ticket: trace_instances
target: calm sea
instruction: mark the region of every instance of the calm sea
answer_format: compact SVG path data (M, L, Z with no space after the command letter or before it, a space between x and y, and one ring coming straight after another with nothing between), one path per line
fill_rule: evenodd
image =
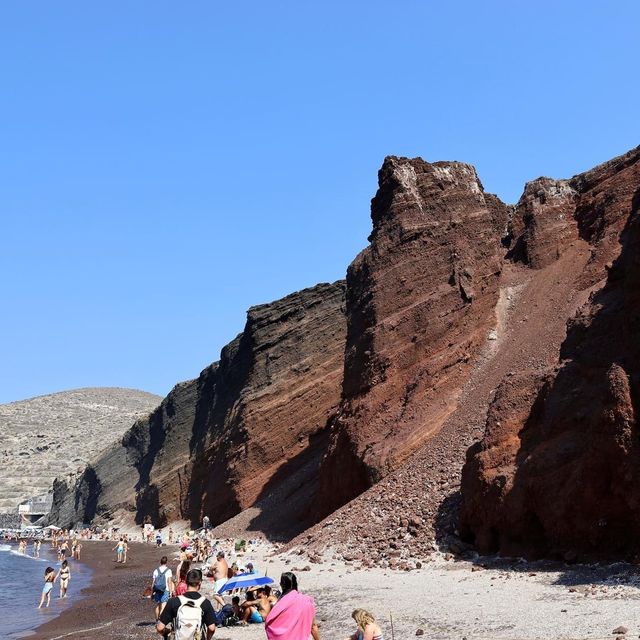
M17 553L17 545L0 543L0 627L0 637L9 639L28 638L30 632L45 622L56 616L79 599L81 589L88 585L90 580L90 570L84 565L69 559L71 578L67 598L59 599L59 581L56 581L49 608L37 609L42 589L45 567L50 566L58 570L60 566L48 543L42 545L39 559L31 557L32 546L28 545L26 556Z

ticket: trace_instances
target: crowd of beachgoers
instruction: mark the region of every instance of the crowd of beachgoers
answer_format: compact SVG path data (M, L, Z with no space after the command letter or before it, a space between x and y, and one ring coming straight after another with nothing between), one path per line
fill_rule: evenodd
M84 542L97 540L113 542L114 563L127 564L131 542L141 542L158 547L158 564L149 568L149 581L142 594L152 601L156 630L160 635L178 640L198 640L212 637L218 627L263 625L267 640L320 640L314 598L299 592L296 574L284 571L277 583L259 570L249 558L268 543L259 539L252 540L216 539L206 521L200 530L165 531L166 539L148 523L144 525L139 535L122 532L114 527L102 529L88 528L77 531L50 527L46 530L4 531L0 535L4 540L18 543L18 553L38 558L45 555L57 557L57 568L46 566L38 608L49 607L58 586L57 597L62 599L67 597L72 579L72 561L80 561ZM352 640L382 640L382 633L373 616L365 610L357 609L352 613L358 628Z

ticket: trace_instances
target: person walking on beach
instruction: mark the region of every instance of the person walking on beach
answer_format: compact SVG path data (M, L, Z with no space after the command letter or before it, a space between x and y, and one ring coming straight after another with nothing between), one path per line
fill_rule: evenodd
M70 579L70 568L66 559L62 563L61 568L58 574L58 578L60 579L60 598L65 598L67 594L67 591Z
M299 593L296 575L290 572L286 572L281 575L280 584L282 591L282 596L273 607L267 616L265 622L265 629L268 640L308 640L310 635L314 640L320 640L319 629L315 618L316 610L313 598Z
M191 562L189 560L185 560L180 563L179 568L176 572L177 580L177 584L176 588L175 595L178 596L182 595L188 591L187 575L190 570L191 566Z
M53 588L56 577L56 572L52 567L48 567L45 569L44 580L44 586L42 591L40 603L38 608L47 607L50 605L51 592ZM46 605L44 604L46 599Z
M116 558L116 562L118 563L122 563L123 561L124 549L124 543L122 538L120 538L117 544L112 550L112 551L116 551L117 556Z
M216 616L211 602L199 593L202 581L202 572L196 568L188 571L186 578L188 589L184 594L170 599L161 614L156 626L157 633L166 637L168 633L167 625L172 625L175 640L186 640L203 639L211 640L216 630ZM206 637L202 632L206 629Z
M68 548L68 543L64 540L63 540L58 549L58 559L61 561L65 559L67 554Z
M166 556L162 556L160 566L154 570L152 578L152 598L156 605L155 610L157 622L170 597L174 592L174 588L171 569L167 565L168 560Z
M371 613L363 609L355 609L352 613L352 617L355 621L357 625L357 631L345 640L384 640L382 630Z
M125 536L122 542L123 550L122 562L123 564L127 562L128 545L128 541L126 536Z

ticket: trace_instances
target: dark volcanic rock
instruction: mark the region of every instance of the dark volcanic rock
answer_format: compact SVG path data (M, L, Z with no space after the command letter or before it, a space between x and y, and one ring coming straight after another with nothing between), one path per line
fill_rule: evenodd
M91 521L96 515L106 517L133 515L139 524L148 517L158 526L184 517L198 523L206 513L216 525L262 498L293 474L302 474L298 483L312 490L318 462L326 446L326 424L340 402L346 323L344 313L344 282L320 285L249 310L245 331L222 351L220 361L205 369L197 379L176 385L149 419L139 421L126 433L120 445L107 450L75 483L57 482L52 520L64 524ZM296 527L296 521L281 524Z
M490 329L494 326L502 252L500 240L508 221L509 209L494 196L485 193L473 167L458 162L427 163L420 159L388 157L379 172L379 188L371 207L373 227L369 246L352 263L347 272L347 311L348 325L343 400L333 428L330 450L321 470L320 506L325 513L353 498L403 462L434 435L453 410L480 347L485 344Z
M544 372L525 372L503 383L491 407L483 440L469 450L463 476L462 532L483 551L500 551L507 554L578 556L628 556L638 551L640 535L640 434L636 411L640 388L640 148L570 181L578 194L574 216L581 237L590 243L593 251L582 281L586 284L597 282L611 262L605 286L592 294L590 299L570 323L557 368Z

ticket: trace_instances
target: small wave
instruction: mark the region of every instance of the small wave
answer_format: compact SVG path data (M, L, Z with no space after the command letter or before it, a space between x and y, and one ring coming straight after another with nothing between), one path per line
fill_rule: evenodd
M0 552L7 552L12 555L38 561L47 561L47 558L37 557L33 556L23 552L23 553L19 552L16 547L6 544L0 544Z

